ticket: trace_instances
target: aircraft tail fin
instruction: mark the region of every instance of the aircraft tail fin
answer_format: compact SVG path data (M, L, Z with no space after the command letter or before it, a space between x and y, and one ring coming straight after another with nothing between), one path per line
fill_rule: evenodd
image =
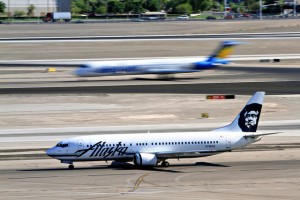
M251 98L246 105L237 116L232 123L228 125L214 130L215 131L221 131L228 132L226 131L235 132L256 132L261 112L263 102L264 98L265 92L256 92Z
M226 59L232 54L234 47L235 46L239 44L240 44L240 42L232 41L223 41L218 48L209 56L207 61L211 61L212 62L218 60L222 60Z

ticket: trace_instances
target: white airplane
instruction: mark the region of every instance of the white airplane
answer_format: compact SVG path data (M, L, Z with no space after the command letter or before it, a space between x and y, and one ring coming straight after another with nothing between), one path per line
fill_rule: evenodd
M84 77L102 76L121 75L151 74L161 74L165 75L179 73L188 73L197 72L201 70L209 69L221 65L227 64L231 61L227 57L232 53L234 45L240 44L239 42L231 41L223 41L220 46L214 53L204 60L197 59L193 58L175 59L160 59L138 60L129 60L107 61L96 61L87 63L82 65L74 72L77 76Z
M261 112L262 105L265 93L263 92L256 92L232 123L224 127L208 132L192 132L188 133L184 132L168 133L125 134L99 135L84 136L67 139L60 142L55 146L47 150L46 154L51 157L58 159L63 163L69 164L69 169L74 169L73 162L82 161L106 161L111 160L125 162L132 162L137 166L156 166L159 162L163 166L169 166L167 159L189 158L209 156L225 152L244 147L259 140L261 136L265 135L276 134L274 133L256 133L258 123Z

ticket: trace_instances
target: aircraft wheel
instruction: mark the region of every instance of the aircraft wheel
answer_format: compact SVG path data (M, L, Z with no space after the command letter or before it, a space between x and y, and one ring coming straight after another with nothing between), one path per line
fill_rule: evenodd
M161 165L163 167L169 167L169 162L165 161L163 161Z
M74 169L74 165L69 165L69 170L73 170Z

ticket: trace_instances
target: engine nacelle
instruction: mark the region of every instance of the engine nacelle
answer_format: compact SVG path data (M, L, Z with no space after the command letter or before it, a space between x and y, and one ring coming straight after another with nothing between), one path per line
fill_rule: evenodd
M133 160L135 165L140 166L156 166L158 162L158 160L155 154L145 153L136 153L134 156Z
M211 68L215 66L214 63L205 61L201 61L203 62L198 62L194 63L194 65L195 69L199 69L197 70L202 69L207 69Z
M211 58L205 61L202 61L194 63L194 67L199 70L200 69L207 69L215 67L219 65L224 65L229 63L229 60L223 59L213 58Z

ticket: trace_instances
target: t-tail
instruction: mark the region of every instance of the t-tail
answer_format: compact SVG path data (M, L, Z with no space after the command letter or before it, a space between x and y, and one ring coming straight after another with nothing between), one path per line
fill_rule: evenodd
M220 45L205 61L197 62L196 64L196 68L199 69L204 69L211 68L216 66L223 65L230 63L230 59L228 59L229 57L233 52L234 46L235 46L241 43L240 42L232 41L223 41Z
M224 127L219 128L213 131L226 132L256 132L259 121L260 116L263 102L264 98L265 92L256 92L237 116L232 123Z

